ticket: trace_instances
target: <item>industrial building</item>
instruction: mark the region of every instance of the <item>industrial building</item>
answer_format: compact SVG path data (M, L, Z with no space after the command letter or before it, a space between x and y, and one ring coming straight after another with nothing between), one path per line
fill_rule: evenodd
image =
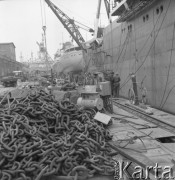
M15 46L13 42L9 43L0 43L0 76L2 77L7 75L13 71L17 70L21 70L22 68L22 64L16 61L16 57Z

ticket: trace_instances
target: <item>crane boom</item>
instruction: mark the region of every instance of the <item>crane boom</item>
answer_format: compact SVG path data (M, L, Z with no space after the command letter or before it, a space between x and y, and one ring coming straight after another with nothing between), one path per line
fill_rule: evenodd
M78 27L75 23L73 19L70 18L55 5L49 0L45 0L45 1L57 17L69 33L78 45L80 47L83 49L84 49L82 43L86 42L85 41L78 29Z
M104 0L106 10L109 22L110 24L111 22L110 9L110 0L108 1L109 0Z

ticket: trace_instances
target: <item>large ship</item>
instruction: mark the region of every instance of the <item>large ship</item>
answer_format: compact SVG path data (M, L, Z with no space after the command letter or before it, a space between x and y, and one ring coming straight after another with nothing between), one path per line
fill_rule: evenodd
M71 42L65 42L67 43L63 43L63 47L59 52L58 50L56 56L55 60L56 62L53 66L53 71L59 74L67 74L72 72L77 73L75 72L79 72L83 70L84 66L83 52L81 48L79 47L74 46Z
M36 74L45 75L49 75L51 72L52 65L54 64L54 60L52 60L52 59L48 53L47 50L44 37L45 38L44 34L42 34L42 41L39 43L38 41L37 44L39 48L39 52L38 50L37 57L35 58L33 57L33 53L31 53L31 57L29 61L26 63L30 66L29 67L30 74Z
M103 42L100 47L92 48L89 54L90 63L89 66L89 70L94 70L96 69L102 71L112 70L119 73L121 78L120 96L128 97L128 91L132 85L130 74L135 74L136 76L139 92L141 88L139 83L143 82L143 86L147 89L147 97L150 105L163 110L174 113L175 105L175 54L174 41L175 23L175 0L115 0L114 3L111 14L114 18L116 15L116 19L106 27L103 32Z

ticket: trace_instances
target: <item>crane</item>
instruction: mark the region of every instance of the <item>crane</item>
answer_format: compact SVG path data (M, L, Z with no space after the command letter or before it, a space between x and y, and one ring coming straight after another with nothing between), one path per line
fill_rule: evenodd
M83 44L85 41L81 34L79 30L80 27L85 30L86 30L92 33L94 32L94 30L78 22L73 19L72 19L69 17L55 5L49 0L45 0L45 1L57 17L69 33L78 45L80 47L84 50L85 50L83 46ZM75 23L75 22L78 24L77 26ZM80 26L85 26L83 27Z

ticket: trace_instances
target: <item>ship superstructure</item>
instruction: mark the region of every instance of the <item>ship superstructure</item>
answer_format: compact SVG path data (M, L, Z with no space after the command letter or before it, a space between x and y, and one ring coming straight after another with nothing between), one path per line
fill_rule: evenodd
M71 42L67 42L63 44L63 47L61 51L60 56L56 56L57 61L53 66L54 73L55 72L59 74L60 73L68 74L66 73L77 72L82 71L84 67L83 50L79 47L74 46Z

